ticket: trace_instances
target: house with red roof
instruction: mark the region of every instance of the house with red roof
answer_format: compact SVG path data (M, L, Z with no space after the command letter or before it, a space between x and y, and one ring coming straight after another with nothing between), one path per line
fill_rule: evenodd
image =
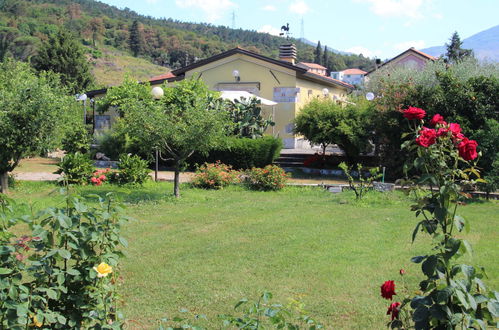
M364 78L364 77L367 72L357 68L351 68L344 70L335 72L331 72L331 77L335 79L340 80L349 84L358 86L363 84Z

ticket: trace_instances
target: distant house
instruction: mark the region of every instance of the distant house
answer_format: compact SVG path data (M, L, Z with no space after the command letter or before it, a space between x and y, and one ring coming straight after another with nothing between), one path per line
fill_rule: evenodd
M327 76L327 68L321 65L314 63L304 62L300 62L296 65L307 69L308 71L309 72L324 76Z
M302 63L295 64L296 54L296 49L294 45L281 45L278 59L270 58L238 47L200 61L160 76L154 77L149 81L152 87L160 85L166 87L180 80L193 77L203 80L211 90L219 91L248 92L259 97L278 103L271 107L263 107L263 111L267 116L272 115L276 125L267 129L266 134L279 136L283 141L285 148L300 148L309 146L308 142L293 133L294 126L293 121L304 105L314 98L331 98L339 102L346 101L347 94L355 88L350 84L328 77L325 73L326 68L315 64L311 67ZM103 96L107 90L103 89L86 93L91 98ZM113 122L112 112L101 115L107 117L111 126Z
M437 60L437 58L415 49L416 48L412 47L407 50L387 61L378 66L377 68L366 73L366 77L378 70L381 70L389 68L401 67L405 67L417 69L423 69L428 62L432 62Z
M359 69L357 68L352 68L344 70L343 71L331 72L331 77L338 80L348 83L352 85L356 85L358 86L363 84L364 78L364 77L367 72Z

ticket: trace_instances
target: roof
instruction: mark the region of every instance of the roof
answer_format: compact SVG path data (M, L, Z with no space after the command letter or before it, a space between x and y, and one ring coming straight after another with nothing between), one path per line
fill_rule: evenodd
M346 69L340 72L344 73L342 74L359 75L365 75L367 72L357 68L352 68L350 69Z
M305 66L309 68L314 69L327 70L327 68L321 65L314 63L304 62L300 62L296 65L301 66Z
M185 75L186 72L227 57L237 54L241 54L273 64L289 69L293 70L297 73L297 77L317 82L326 83L333 86L338 86L350 89L354 89L354 86L344 82L324 76L308 72L308 68L293 64L289 62L278 60L255 53L239 47L237 47L232 49L194 63L185 67L174 70L172 72L179 80L181 75Z
M413 47L410 48L391 59L387 61L382 64L376 69L374 69L366 73L366 75L368 75L380 68L393 61L397 59L410 52L412 52L429 60L434 61L438 59L438 58L435 57L427 54L418 50L417 50Z
M175 76L173 73L169 72L168 73L156 76L153 77L149 79L149 83L150 82L158 80L162 80L172 78L176 77Z

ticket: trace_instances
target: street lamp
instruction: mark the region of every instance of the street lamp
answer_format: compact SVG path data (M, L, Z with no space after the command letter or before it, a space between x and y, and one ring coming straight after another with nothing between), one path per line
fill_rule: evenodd
M154 99L159 100L164 95L164 91L161 87L157 86L153 88L152 87L151 93Z
M85 126L86 124L86 104L87 98L88 98L86 94L84 93L85 94L77 95L77 101L83 101L83 106L84 110L83 117L83 122Z
M232 74L235 79L236 82L239 82L240 80L240 74L238 70L233 70Z
M329 89L325 88L323 89L322 90L323 96L326 97L329 95Z

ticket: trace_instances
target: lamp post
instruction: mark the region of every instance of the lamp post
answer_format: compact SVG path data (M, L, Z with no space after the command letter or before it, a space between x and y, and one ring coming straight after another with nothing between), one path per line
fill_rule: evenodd
M240 74L238 70L233 70L232 74L235 79L236 82L240 82Z
M152 87L151 93L154 99L157 100L162 99L160 98L164 96L164 91L161 87L157 86L153 88ZM157 146L156 145L155 152L155 182L159 181L158 180L159 162L159 151Z
M328 97L329 93L329 89L325 88L323 88L322 91L323 95L325 98Z
M83 116L83 122L85 126L86 124L86 101L88 97L84 92L84 94L78 95L77 98L78 101L83 101L83 107L84 111Z

